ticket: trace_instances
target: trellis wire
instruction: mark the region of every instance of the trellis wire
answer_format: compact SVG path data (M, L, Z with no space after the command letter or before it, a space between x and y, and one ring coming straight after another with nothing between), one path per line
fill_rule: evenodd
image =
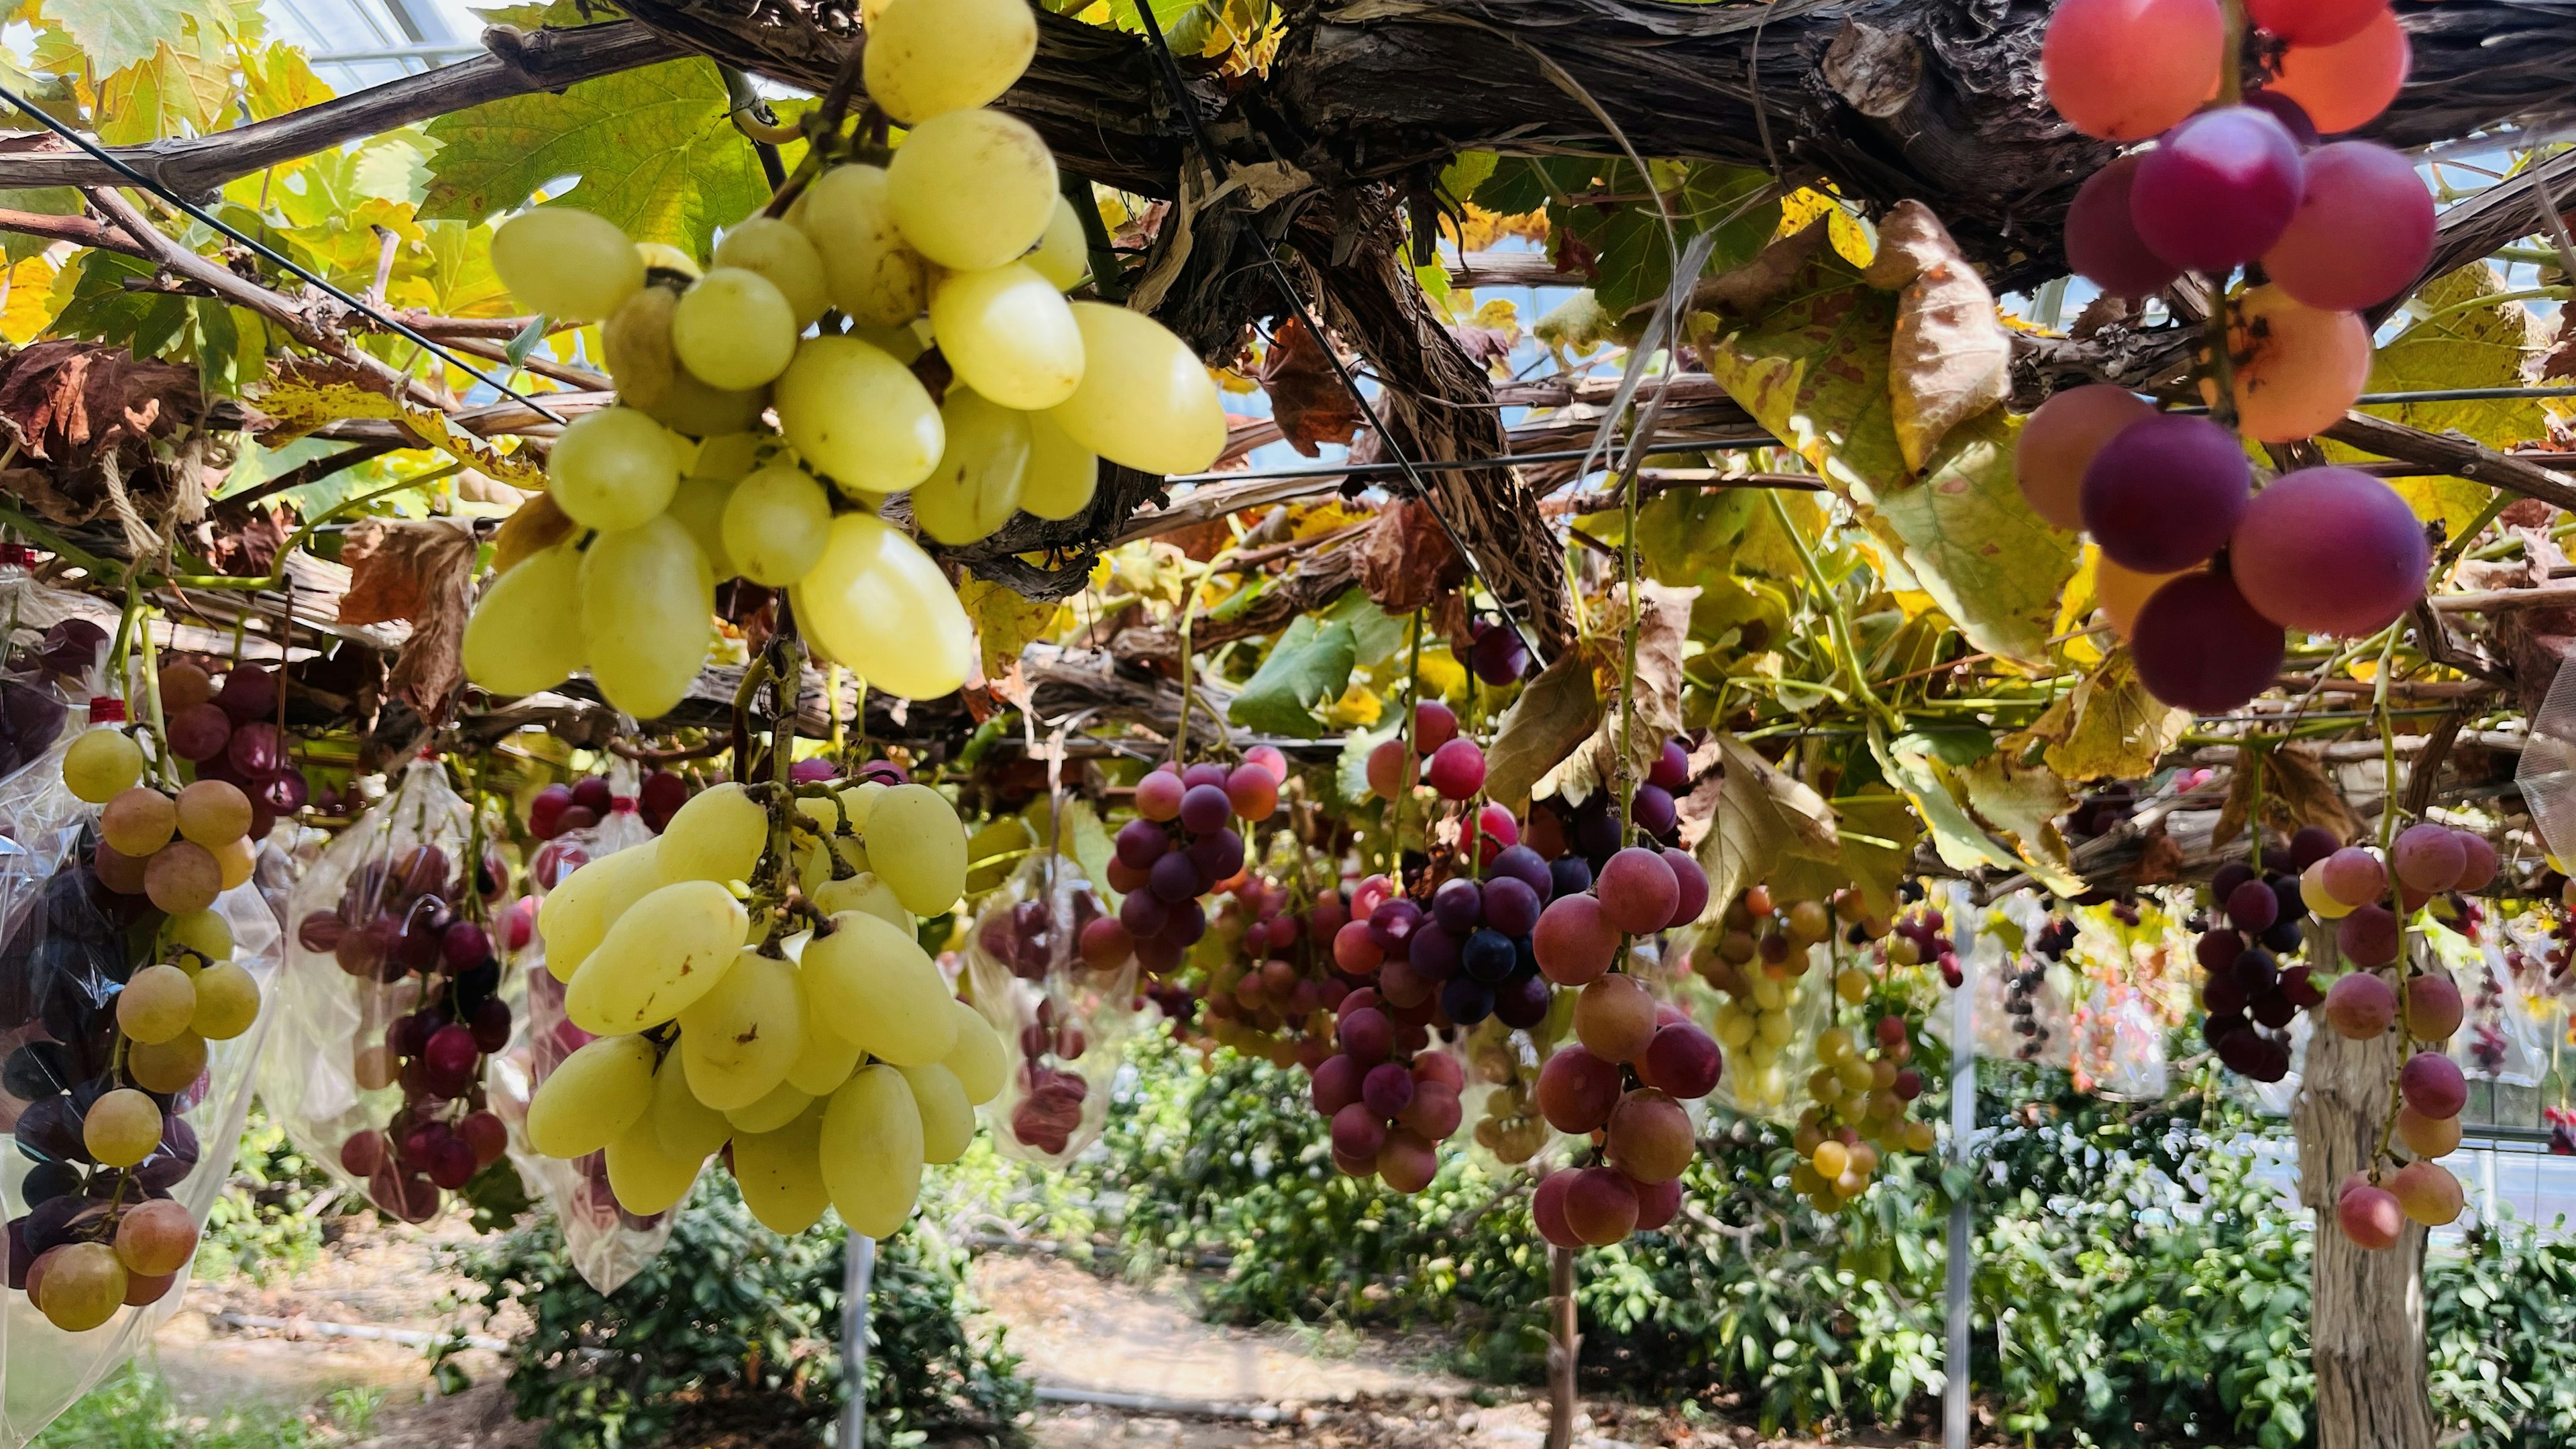
M1336 377L1409 484L1416 500L1425 508L1474 577L1495 600L1504 627L1510 630L1527 653L1543 658L1511 612L1508 602L1487 582L1477 559L1434 501L1420 471L1388 430L1294 287L1270 240L1254 229L1263 259L1282 297L1319 346ZM1150 2L1136 7L1150 37L1175 110L1181 114L1213 182L1222 187L1228 168L1191 103L1185 82Z
M568 420L532 397L490 377L428 337L183 198L54 117L38 109L12 89L0 85L0 96L49 130L129 179L132 184L175 206L194 219L251 250L337 300L512 399L527 405L552 422L563 424Z

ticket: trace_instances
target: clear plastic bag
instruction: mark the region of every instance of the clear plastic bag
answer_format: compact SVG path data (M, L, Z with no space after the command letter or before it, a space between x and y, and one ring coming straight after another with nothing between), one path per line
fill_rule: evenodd
M251 1095L253 1069L276 1016L268 1004L283 940L279 917L254 880L219 894L213 906L232 937L230 956L262 991L263 1010L236 1036L157 1054L152 1070L170 1072L176 1090L155 1093L166 1117L160 1145L127 1175L84 1166L86 1150L76 1151L84 1100L113 1084L139 1085L143 1047L124 1058L125 1077L107 1076L117 1042L116 995L135 972L168 957L157 926L165 920L139 896L120 896L103 887L89 867L94 812L69 798L55 767L44 772L62 801L37 798L42 792L12 792L17 851L0 862L0 916L8 927L0 955L0 1116L16 1138L2 1198L12 1222L11 1286L23 1288L28 1265L15 1249L120 1205L163 1196L180 1205L200 1230L227 1180ZM0 1449L15 1449L140 1350L183 1302L188 1266L182 1263L157 1297L135 1302L159 1280L138 1280L125 1306L96 1328L68 1333L50 1322L23 1291L7 1292L0 1335Z
M2463 952L2442 951L2443 962L2451 971L2465 1008L2462 1027L2452 1038L2449 1051L2468 1077L2526 1088L2538 1088L2549 1074L2548 1036L2516 983L2501 948L2490 931Z
M1785 1126L1794 1125L1806 1105L1805 1080L1816 1065L1813 1042L1832 1018L1834 966L1829 948L1820 944L1809 948L1807 969L1794 977L1771 977L1757 964L1748 963L1717 983L1727 998L1710 1024L1725 1054L1725 1069L1707 1101L1710 1106Z
M527 1106L538 1084L591 1036L564 1018L564 987L544 965L544 943L527 915L528 937L515 953L505 992L517 1025L505 1050L486 1059L484 1081L488 1102L508 1130L508 1154L530 1196L546 1204L560 1223L568 1256L585 1281L602 1293L614 1292L660 1254L676 1224L678 1208L648 1217L628 1213L618 1204L608 1184L604 1152L575 1159L550 1158L534 1151L525 1140ZM568 832L542 845L532 863L530 905L587 861L652 842L655 834L635 809L634 768L621 760L611 773L613 796L610 815L595 826Z
M507 1044L514 1017L501 993L503 969L488 923L508 912L497 857L477 848L472 809L453 790L435 759L408 764L389 792L324 851L288 899L293 936L281 982L279 1040L262 1062L261 1092L291 1140L336 1178L386 1211L413 1223L430 1220L453 1192L501 1157L507 1134L483 1101L480 1059Z
M1089 881L1069 855L1037 854L1025 862L1006 885L989 896L968 931L963 968L973 1003L1001 1035L1016 1064L1000 1095L979 1109L1001 1152L1054 1166L1070 1160L1099 1136L1105 1125L1110 1083L1123 1059L1127 1041L1139 1028L1136 963L1133 957L1111 971L1097 971L1083 960L1078 941L1081 925L1100 911Z
M2072 1067L2079 1089L2130 1100L2161 1100L2169 1085L2164 1029L2151 1005L2135 987L2115 983L2096 983L2092 998L2073 1012L2071 1041Z

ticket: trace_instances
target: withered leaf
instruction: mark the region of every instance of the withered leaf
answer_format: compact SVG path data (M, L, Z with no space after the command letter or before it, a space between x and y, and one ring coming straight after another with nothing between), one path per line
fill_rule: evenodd
M503 521L493 537L495 574L506 573L527 558L572 536L575 530L573 520L560 509L549 493L532 496Z
M1712 902L1729 901L1747 886L1766 877L1780 862L1793 857L1813 862L1833 862L1840 856L1835 815L1823 797L1803 782L1782 771L1730 734L1715 737L1719 768L1692 792L1694 811L1705 809L1710 825L1695 854L1709 877Z
M1274 415L1285 439L1303 456L1316 457L1321 443L1350 443L1365 420L1333 369L1324 344L1293 317L1279 323L1256 377L1271 398Z
M1497 735L1487 752L1487 790L1492 799L1517 811L1525 807L1532 785L1580 746L1603 718L1604 705L1593 681L1593 660L1581 650L1567 650L1530 681L1500 720Z
M1391 615L1409 614L1446 595L1454 594L1465 577L1462 563L1430 509L1420 502L1399 501L1384 509L1359 543L1358 566L1360 583L1370 598Z
M1779 294L1829 239L1828 218L1820 217L1790 236L1772 241L1750 261L1696 284L1689 305L1693 311L1721 310L1741 314L1757 312Z
M413 628L390 671L388 691L410 702L425 719L436 721L462 681L461 640L469 609L468 594L476 547L470 527L460 519L370 520L352 530L341 557L352 570L351 586L340 602L339 623L353 625L408 620Z
M1897 322L1891 348L1889 382L1896 436L1908 467L1919 471L1952 427L2001 403L2009 392L2009 347L1988 288L1934 214L1919 202L1907 199L1893 207L1879 225L1879 248L1864 276L1873 286L1900 291Z
M17 461L0 474L0 488L21 497L47 519L64 524L86 523L112 507L120 490L131 508L150 512L167 505L175 489L154 456L153 440L172 440L201 426L205 409L194 369L161 362L134 359L126 349L76 339L38 342L0 359L0 441L16 445Z

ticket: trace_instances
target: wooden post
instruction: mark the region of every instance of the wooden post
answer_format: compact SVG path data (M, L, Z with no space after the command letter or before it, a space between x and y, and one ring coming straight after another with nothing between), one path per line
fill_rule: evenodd
M2368 1168L2390 1108L2391 1081L2403 1057L2399 1031L2358 1043L2341 1036L2318 1015L2306 1052L2303 1083L2291 1113L2299 1152L2300 1199L2315 1211L2311 1356L2317 1379L2316 1428L2318 1449L2434 1449L2435 1431L2428 1395L2422 1270L2427 1229L2409 1220L2397 1245L2381 1252L2362 1249L2345 1237L2334 1214L2337 1188L2348 1174ZM2334 970L2330 932L2310 946L2312 965L2322 972Z
M1556 1317L1548 1356L1550 1391L1550 1424L1544 1449L1571 1449L1577 1401L1576 1367L1579 1353L1575 1291L1575 1251L1551 1246L1550 1257L1551 1302Z

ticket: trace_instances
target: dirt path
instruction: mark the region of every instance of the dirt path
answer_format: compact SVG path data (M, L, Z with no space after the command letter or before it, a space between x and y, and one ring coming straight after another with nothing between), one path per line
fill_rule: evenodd
M1522 1393L1485 1389L1437 1369L1438 1342L1340 1330L1231 1328L1202 1321L1182 1278L1146 1287L1100 1278L1062 1259L985 1254L971 1268L971 1288L1047 1400L1029 1428L1040 1449L1160 1446L1164 1449L1230 1449L1291 1444L1324 1449L1534 1449L1544 1441L1546 1407ZM435 1395L418 1345L320 1336L302 1325L328 1322L435 1333L450 1327L470 1285L442 1267L442 1248L465 1237L460 1226L421 1231L356 1228L312 1267L264 1287L237 1278L196 1285L156 1342L157 1367L183 1411L204 1414L232 1403L307 1408L348 1389L377 1399L361 1449L534 1449L539 1427L513 1419L498 1356L474 1349L461 1359L475 1387L452 1398ZM1577 1420L1577 1449L1821 1449L1809 1440L1770 1439L1654 1407L1593 1402ZM1084 1396L1259 1406L1265 1420L1174 1412L1167 1407L1066 1402ZM220 1321L225 1313L289 1321L284 1329L243 1329ZM475 1329L507 1337L516 1323Z

